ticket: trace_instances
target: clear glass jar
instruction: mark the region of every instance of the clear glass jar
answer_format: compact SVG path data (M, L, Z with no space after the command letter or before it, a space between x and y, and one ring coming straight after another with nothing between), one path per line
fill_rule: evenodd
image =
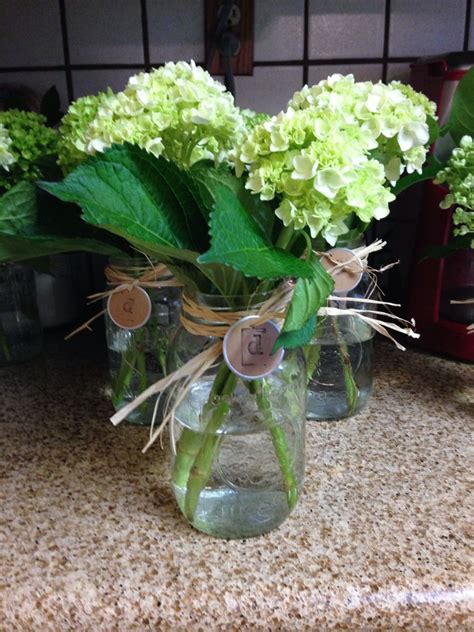
M29 360L40 352L42 345L42 333L38 313L34 273L30 267L15 264L0 264L0 365L4 365Z
M328 316L320 319L316 334L311 343L305 350L308 368L308 420L335 420L347 418L358 413L367 405L372 391L373 373L372 363L374 330L355 316Z
M349 315L319 317L314 339L305 349L308 373L308 420L336 420L346 418L358 413L367 405L372 391L373 377L373 338L376 331L357 317ZM346 294L351 298L367 298L378 299L379 295L372 285L370 278L365 272L358 286ZM352 301L346 301L343 297L328 304L333 307L360 309L370 309L369 305Z
M151 299L152 311L149 319L144 326L137 329L124 329L115 324L106 312L105 316L111 386L111 396L114 407L118 410L133 400L150 385L163 377L166 371L166 356L170 339L178 325L181 306L181 289L173 287L144 288ZM156 398L151 398L127 417L127 421L140 425L150 425L154 412ZM128 270L131 276L135 276L134 269L149 267L149 261L142 259L111 259L110 264Z
M177 408L170 427L172 454L172 483L175 496L182 513L196 529L217 537L238 538L256 536L278 527L288 516L298 501L304 478L306 383L304 355L299 351L287 351L274 372L264 378L248 381L233 374L222 359L218 365L193 382L190 390ZM182 326L174 336L168 356L168 369L173 371L216 342L215 338L192 335ZM229 311L228 302L221 297L200 295L194 299L216 311ZM241 297L234 297L233 309L239 311L247 307Z

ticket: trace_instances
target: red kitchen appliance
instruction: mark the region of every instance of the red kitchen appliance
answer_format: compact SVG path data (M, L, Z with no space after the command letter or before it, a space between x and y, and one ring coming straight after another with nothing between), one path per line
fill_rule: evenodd
M414 259L409 282L408 315L416 320L416 328L420 336L416 344L425 349L445 354L468 361L474 361L474 333L468 333L468 325L474 322L474 304L450 302L474 298L474 251L463 250L442 259L423 259L423 253L431 246L447 244L452 236L452 210L439 209L439 204L446 194L446 189L429 181L425 184L422 204L418 220ZM451 53L443 57L422 59L414 63L411 68L411 83L414 88L423 92L438 105L438 115L442 126L447 117L453 94L458 82L474 63L474 52L462 53Z

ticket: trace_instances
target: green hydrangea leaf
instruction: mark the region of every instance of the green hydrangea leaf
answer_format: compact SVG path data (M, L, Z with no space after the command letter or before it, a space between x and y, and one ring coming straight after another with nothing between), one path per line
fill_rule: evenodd
M29 182L21 182L0 197L0 262L8 262L30 260L66 252L83 251L106 255L124 255L123 245L114 237L87 224L80 219L78 207L67 205L39 190Z
M453 97L449 120L449 130L452 137L457 145L464 135L474 136L474 66L464 76L459 83Z
M313 314L300 329L285 332L283 330L277 339L274 346L273 353L281 347L288 349L298 348L308 344L314 335L315 330L316 328L317 318L315 314Z
M296 331L304 327L309 319L325 304L330 294L334 287L334 281L324 268L319 260L313 256L309 262L313 272L311 278L307 279L299 279L296 284L292 299L288 309L287 315L283 327L283 332Z
M310 277L313 273L311 266L287 252L273 246L269 238L263 233L255 220L244 208L235 194L227 187L221 185L214 188L215 205L210 217L211 248L204 254L199 257L198 262L202 264L211 263L219 263L227 265L241 271L244 275L261 279L275 279L287 277Z
M205 250L208 244L205 214L188 183L189 177L175 165L162 158L156 158L143 150L131 145L113 146L103 154L97 155L80 165L60 183L41 183L41 187L63 200L76 203L82 208L84 221L103 228L123 237L145 252L162 258L176 257L191 261L195 260L196 253Z
M27 261L33 259L69 252L88 252L105 255L113 255L118 256L123 255L123 252L103 242L97 240L85 238L63 238L56 236L29 235L21 236L23 235L6 234L0 232L0 263Z
M429 130L429 144L432 144L440 135L440 128L438 123L436 119L432 116L428 115L427 118L427 122Z
M246 210L254 219L262 231L266 235L271 235L275 221L275 217L274 210L268 202L262 201L258 195L253 195L245 187L245 180L236 176L224 165L214 166L211 161L201 161L193 165L190 172L198 187L201 193L203 201L208 207L209 211L211 211L215 201L215 196L214 192L216 187L225 186L231 190L237 197L242 205Z
M37 212L36 190L34 185L28 182L24 181L18 184L0 197L0 232L13 233L31 226L35 223Z
M313 272L311 278L302 278L297 281L281 333L275 344L275 349L280 347L293 348L308 344L314 334L317 321L317 311L325 304L334 286L334 282L332 278L326 271L318 259L311 255L308 262Z

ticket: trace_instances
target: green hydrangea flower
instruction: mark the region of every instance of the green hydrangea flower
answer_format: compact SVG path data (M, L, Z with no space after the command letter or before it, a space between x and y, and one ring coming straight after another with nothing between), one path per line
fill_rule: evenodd
M455 209L453 216L454 228L454 235L464 235L472 233L473 237L471 245L474 249L474 142L471 136L465 136L461 139L459 147L455 148L445 168L438 172L435 183L447 183L449 192L439 206L445 210L455 204L460 206Z
M171 62L150 73L141 73L130 78L124 91L110 97L100 107L86 134L86 152L91 153L100 152L115 143L128 142L139 146L155 156L162 155L182 166L187 167L201 159L209 158L219 162L226 159L235 143L239 143L245 129L243 118L234 103L233 97L222 84L216 81L204 70L193 63Z
M43 176L42 168L38 161L48 155L55 154L57 150L57 133L46 125L46 118L40 114L15 110L0 112L0 123L6 129L11 140L9 151L13 157L13 162L10 163L9 170L0 169L0 190L8 190L22 180L35 181Z
M86 133L89 126L96 116L101 105L114 95L110 89L107 93L100 93L96 95L84 96L71 103L66 114L63 118L59 130L58 153L58 163L66 175L73 169L87 157L86 148Z
M338 236L348 231L344 219L354 213L363 222L384 218L389 212L389 204L394 198L388 184L397 180L403 171L420 171L426 156L429 137L428 116L434 116L435 105L411 89L395 82L388 85L354 81L353 76L334 75L314 86L306 86L290 100L287 110L250 130L236 151L235 162L237 175L248 169L247 188L265 200L279 199L280 203L275 212L287 226L292 223L299 229L308 226L313 237L321 233L328 243L334 244Z
M265 122L271 118L269 114L261 112L256 112L250 109L246 108L247 109L241 109L240 112L243 118L246 130L249 131L261 124Z
M15 161L14 157L10 150L12 142L7 130L1 123L0 126L0 167L9 172L9 165L13 164Z

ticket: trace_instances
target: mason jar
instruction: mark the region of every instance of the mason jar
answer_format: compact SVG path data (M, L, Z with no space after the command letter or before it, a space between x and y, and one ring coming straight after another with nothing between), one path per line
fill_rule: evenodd
M360 412L367 404L371 396L373 380L373 339L376 331L360 318L354 315L319 316L314 337L309 345L304 349L307 364L308 376L308 420L336 420L350 417ZM368 274L364 273L358 286L345 295L351 298L365 298L378 299L379 295ZM345 301L342 295L339 299L330 301L327 306L332 307L356 309L377 309L366 304L353 301Z
M177 502L183 514L193 527L216 537L229 538L243 538L263 534L279 526L289 515L297 503L303 486L305 447L306 379L304 356L300 350L286 351L270 375L257 379L245 379L233 373L222 358L213 368L193 380L187 393L177 406L170 427L172 458L172 485ZM218 343L217 338L192 334L182 326L175 334L168 355L168 370L173 372L201 352ZM218 313L248 310L248 305L243 297L224 297L198 294L194 299L197 303ZM192 320L199 325L199 319Z
M21 362L31 359L40 352L42 345L42 333L38 313L34 273L32 269L26 266L9 263L0 265L0 365Z
M181 289L176 287L143 287L150 299L151 305L150 317L144 325L136 329L129 329L118 326L106 311L105 317L111 387L111 397L115 409L119 410L126 404L132 401L150 385L164 377L166 370L166 357L170 339L179 322L179 317L181 302ZM132 278L138 278L145 270L150 268L150 262L145 259L120 259L112 258L108 264L118 268ZM151 398L128 416L126 421L141 425L149 425L153 419L156 398ZM159 281L168 281L173 277L169 275L160 277ZM112 289L114 285L107 286Z

